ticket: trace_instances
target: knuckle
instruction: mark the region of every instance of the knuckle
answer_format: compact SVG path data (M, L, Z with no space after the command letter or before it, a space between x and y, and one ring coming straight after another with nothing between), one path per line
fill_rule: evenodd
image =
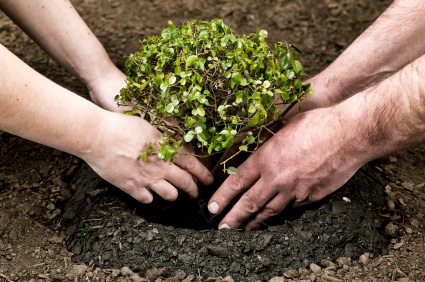
M260 207L259 206L256 202L255 198L253 198L250 194L246 194L242 196L240 200L242 205L242 208L246 210L248 213L252 214L258 211Z
M133 190L133 192L129 194L138 201L144 204L148 204L152 202L153 199L151 193L145 188L140 188L142 189Z
M188 156L186 159L186 165L185 165L187 170L191 171L192 170L196 167L196 158L192 156Z
M277 215L281 212L280 211L277 207L271 206L266 206L263 208L263 212L266 217L272 217Z
M239 191L238 192L243 190L243 187L241 179L237 174L233 174L228 177L228 181L229 187L235 191Z
M237 218L233 216L229 216L225 221L228 225L229 227L233 229L237 228L243 224L244 220Z
M183 189L189 189L193 186L192 185L193 180L191 176L187 174L186 174L182 177L181 181L181 185Z
M178 196L178 194L176 190L172 189L167 189L163 194L162 196L165 200L170 201L174 201Z
M306 191L301 191L295 195L295 203L300 204L309 203L310 201L310 196L308 192Z

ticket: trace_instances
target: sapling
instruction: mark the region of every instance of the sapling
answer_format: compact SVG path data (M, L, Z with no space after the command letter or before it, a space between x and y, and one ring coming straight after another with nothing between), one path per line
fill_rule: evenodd
M307 94L312 94L309 84L303 84L301 78L305 73L297 56L302 52L294 45L284 42L277 42L272 50L266 41L267 31L261 30L251 34L239 36L218 18L211 21L195 20L189 21L177 28L171 21L160 35L148 37L142 40L140 50L130 55L126 62L127 85L116 98L118 104L132 107L124 113L140 116L162 131L162 142L157 146L150 145L141 156L141 160L146 161L148 154L155 154L160 159L171 161L179 152L182 145L187 143L195 147L197 158L219 153L233 146L238 146L236 153L222 162L223 169L229 173L236 173L236 168L226 165L227 161L242 151L253 152L265 141L262 133L270 130L271 125L283 121L284 116L292 106L300 104ZM235 144L235 137L240 140Z

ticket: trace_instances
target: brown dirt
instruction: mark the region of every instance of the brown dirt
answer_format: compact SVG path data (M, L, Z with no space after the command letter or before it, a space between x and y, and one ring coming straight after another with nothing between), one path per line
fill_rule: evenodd
M385 9L391 1L353 0L332 0L320 1L306 0L284 1L220 0L215 2L186 0L178 2L166 0L134 1L129 0L111 1L73 0L76 8L102 42L116 64L121 67L128 55L139 47L139 38L158 33L166 26L167 19L179 24L186 19L200 18L205 19L220 17L238 33L249 33L261 28L269 31L269 41L286 40L300 47L306 53L302 58L307 74L314 75L329 63ZM143 278L127 269L104 269L72 262L70 253L66 250L60 215L66 201L71 195L68 184L80 161L70 155L0 132L0 281L148 281L184 281L197 281L197 273L185 273L185 277L159 278L165 275L161 270L149 270ZM388 216L395 226L388 255L369 257L365 255L355 260L339 259L333 263L324 260L318 267L285 271L280 277L272 278L273 281L397 281L424 281L425 241L424 231L425 199L425 144L383 158L371 163L390 183L384 188L389 198L395 205L393 210L382 216ZM0 39L3 44L38 71L62 85L86 97L88 93L83 86L49 58L5 16L0 13ZM231 277L220 279L203 277L203 281L232 281Z

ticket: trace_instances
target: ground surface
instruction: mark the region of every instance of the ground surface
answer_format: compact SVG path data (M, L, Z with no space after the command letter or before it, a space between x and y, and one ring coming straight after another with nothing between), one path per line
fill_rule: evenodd
M186 19L200 18L209 19L216 17L222 18L239 33L252 32L260 28L268 30L270 42L286 40L300 47L305 53L302 60L308 74L314 75L328 64L387 7L391 1L341 0L314 1L310 0L282 1L198 1L188 0L176 2L167 0L135 1L128 0L109 1L75 0L73 2L82 16L100 39L117 65L122 66L127 55L137 49L139 39L145 36L159 33L171 18L177 25ZM159 277L170 275L160 270L152 270L144 275L133 275L129 268L115 269L99 268L91 265L71 262L71 255L65 247L65 238L61 220L64 204L71 194L68 184L81 161L68 155L4 133L0 137L0 281L146 281L144 277L152 281ZM394 234L388 255L370 257L365 254L358 259L336 259L333 263L326 261L313 265L280 273L273 281L301 280L310 281L354 281L424 281L425 241L424 228L425 216L425 145L385 157L371 164L389 183L385 188L391 210L380 215L388 218L393 224L387 231ZM87 92L82 85L54 63L26 36L2 14L0 14L0 42L37 70L58 83L84 96ZM169 281L198 281L197 273L181 273L181 277L169 278ZM209 281L232 281L231 277L221 279L213 278Z

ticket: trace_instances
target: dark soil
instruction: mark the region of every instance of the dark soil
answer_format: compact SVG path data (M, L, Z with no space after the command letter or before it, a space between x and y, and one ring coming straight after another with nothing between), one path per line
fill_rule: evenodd
M198 273L202 276L231 276L238 281L245 280L267 280L290 268L308 267L312 263L318 263L323 259L335 260L340 257L356 258L366 252L375 255L388 254L388 241L382 235L388 219L381 216L385 211L385 195L382 183L369 173L370 167L363 168L339 191L321 203L310 206L308 210L286 211L265 230L248 232L225 230L215 230L216 225L210 223L211 216L203 207L208 198L194 200L183 196L173 203L167 203L158 199L154 204L146 206L127 199L126 204L122 200L127 198L116 189L110 187L85 166L76 176L73 185L76 189L76 193L68 202L63 215L63 225L66 229L67 246L74 255L74 261L82 261L109 268L121 268L125 265L142 274L152 267L165 268L172 276L181 273Z
M76 190L84 186L77 183L75 174L81 166L81 161L67 154L0 132L0 281L235 281L255 279L256 274L262 282L275 275L270 281L425 281L425 244L424 227L425 205L425 144L387 156L369 164L367 175L378 174L383 181L366 190L367 194L357 199L357 188L351 188L317 206L313 206L296 220L303 221L303 229L295 229L283 221L264 230L253 232L229 231L219 232L211 229L199 214L182 216L188 219L181 227L173 220L166 222L159 218L140 216L141 210L121 203L124 198L118 195L114 189L96 190L109 187L94 176L91 182L80 175L98 195L82 194L83 199L92 203L77 213L64 213L65 205ZM221 18L238 33L249 33L265 28L269 33L269 43L285 40L298 46L305 52L301 59L308 75L313 75L329 65L392 1L350 0L241 1L167 0L132 1L128 0L112 1L73 0L74 5L104 45L114 62L121 68L128 55L139 48L139 39L149 35L158 34L170 19L177 25L188 19L202 19ZM4 15L0 12L0 42L42 74L84 97L88 97L85 87L50 59ZM361 241L362 231L356 229L352 237L338 237L334 227L339 222L342 231L354 224L374 235ZM390 220L384 231L391 236L387 255L380 252L386 245L377 232L383 220ZM376 194L377 201L385 192L388 210L367 202L370 196ZM72 232L72 219L74 215L87 218ZM178 242L174 250L163 247L165 240ZM362 212L351 221L343 221L348 213ZM331 235L326 243L316 244L324 239L323 234ZM154 211L170 205L146 207ZM353 245L352 253L345 251L348 243ZM342 202L342 196L350 198L351 203ZM119 262L125 259L129 262L121 268ZM362 219L370 223L370 227L360 223ZM103 254L112 254L113 250L117 251L107 259ZM253 268L261 259L261 268ZM316 212L317 221L309 216ZM163 236L171 232L175 237ZM353 254L353 258L339 257ZM64 233L74 234L68 238ZM199 207L200 202L191 202ZM361 181L370 177L360 177ZM228 274L233 276L219 278Z

